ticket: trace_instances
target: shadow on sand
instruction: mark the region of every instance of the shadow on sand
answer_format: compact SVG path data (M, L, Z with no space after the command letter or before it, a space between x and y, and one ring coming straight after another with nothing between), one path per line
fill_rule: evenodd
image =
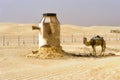
M120 57L120 55L116 55L115 53L109 53L105 55L101 55L103 56L99 55L95 56L93 55L81 53L80 54L70 53L67 55L74 57L83 57L90 58L88 57L92 58L91 57L95 58L99 58L112 57ZM84 54L84 55L83 56L83 54Z

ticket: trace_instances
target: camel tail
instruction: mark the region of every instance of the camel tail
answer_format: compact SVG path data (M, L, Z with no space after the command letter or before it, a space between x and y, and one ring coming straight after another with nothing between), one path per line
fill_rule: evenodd
M104 48L106 48L106 42L103 38L103 42L102 43Z

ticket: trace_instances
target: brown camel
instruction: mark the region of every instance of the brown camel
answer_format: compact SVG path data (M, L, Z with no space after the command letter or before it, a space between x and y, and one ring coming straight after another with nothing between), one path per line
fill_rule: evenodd
M101 49L101 54L99 55L104 55L104 54L106 47L106 43L104 39L102 38L104 37L101 37L98 35L94 37L88 42L86 37L83 38L83 43L87 46L92 46L93 50L93 54L90 55L96 56L96 51L95 47L97 46L101 46L102 50Z

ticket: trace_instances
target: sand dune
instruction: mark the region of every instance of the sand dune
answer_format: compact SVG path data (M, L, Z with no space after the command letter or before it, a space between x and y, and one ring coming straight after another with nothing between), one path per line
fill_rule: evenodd
M115 30L120 29L120 27L109 26L105 27L107 26L92 26L88 27L82 26L66 25L61 25L61 34L65 34L66 33L70 34L71 32L71 34L76 33L80 33L81 34L86 33L90 34L88 33L94 33L92 34L99 33L110 33L110 30ZM10 34L19 34L24 35L25 34L29 35L29 33L34 34L38 33L37 32L32 30L32 26L34 25L39 26L36 24L24 24L10 23L0 23L0 33L1 33L5 34L3 33Z

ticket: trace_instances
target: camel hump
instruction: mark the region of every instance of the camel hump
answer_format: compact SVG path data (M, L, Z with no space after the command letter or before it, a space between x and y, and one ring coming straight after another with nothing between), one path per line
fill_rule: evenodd
M98 35L95 36L91 39L95 40L99 39L103 39L103 37L101 37Z

